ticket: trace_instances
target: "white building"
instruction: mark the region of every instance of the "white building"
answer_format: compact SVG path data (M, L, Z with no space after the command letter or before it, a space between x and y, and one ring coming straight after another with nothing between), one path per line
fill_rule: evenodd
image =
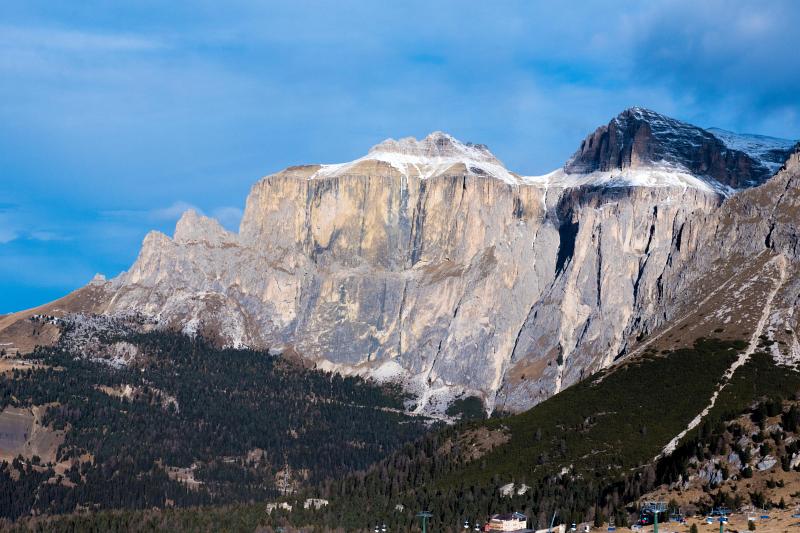
M498 489L501 496L511 497L514 493L515 484L512 482L513 483L508 483L502 486Z
M266 514L270 514L276 509L282 509L288 511L292 511L292 505L286 502L282 502L278 503L266 503Z
M304 509L312 508L318 510L325 507L329 504L328 500L319 498L310 498L305 500L304 505Z
M514 531L525 530L527 527L527 517L521 513L516 512L512 513L493 515L488 523L489 531Z

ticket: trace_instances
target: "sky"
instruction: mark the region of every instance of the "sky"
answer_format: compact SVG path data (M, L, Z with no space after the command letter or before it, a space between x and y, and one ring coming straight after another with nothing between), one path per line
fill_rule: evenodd
M87 283L97 271L111 278L132 265L146 232L155 229L171 234L182 211L192 207L236 230L249 189L258 178L294 164L344 162L360 157L381 140L445 131L464 141L484 143L514 172L538 175L562 165L589 132L635 104L696 124L795 139L800 137L800 2L679 1L618 2L456 1L213 1L84 0L80 2L3 0L0 4L0 314L49 302Z

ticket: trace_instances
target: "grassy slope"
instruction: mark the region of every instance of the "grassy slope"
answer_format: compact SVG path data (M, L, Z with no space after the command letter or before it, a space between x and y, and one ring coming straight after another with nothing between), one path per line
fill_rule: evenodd
M800 392L800 372L794 371L788 368L775 365L770 356L763 352L756 352L751 357L749 361L736 372L728 384L721 392L715 407L709 414L706 420L711 421L718 419L731 419L749 408L754 401L766 398L790 398Z
M413 522L413 512L399 516L392 510L399 501L407 510L425 508L437 509L436 525L452 524L465 517L484 517L490 513L518 509L532 516L550 516L557 508L559 516L581 521L601 501L606 513L619 512L624 499L638 496L648 483L640 477L641 467L651 462L670 439L680 432L705 407L723 375L745 344L701 339L693 347L664 354L649 353L571 387L523 414L467 424L425 437L423 441L374 466L368 474L352 476L329 488L330 506L317 516L303 511L288 517L290 523L361 526L377 515L391 521L394 527L409 528ZM511 438L480 457L471 459L479 430L501 430ZM533 487L526 494L500 499L497 487L512 481ZM557 476L565 466L572 470L568 476Z
M711 340L696 342L694 349L682 349L666 355L648 354L637 360L594 377L569 388L533 409L522 414L503 419L494 419L484 423L493 428L504 426L510 430L511 438L508 443L495 449L481 460L468 464L466 468L441 482L446 485L458 482L481 484L496 476L508 480L526 481L560 471L564 466L573 465L577 473L606 477L622 473L655 457L669 440L686 427L689 421L703 409L717 384L742 345Z

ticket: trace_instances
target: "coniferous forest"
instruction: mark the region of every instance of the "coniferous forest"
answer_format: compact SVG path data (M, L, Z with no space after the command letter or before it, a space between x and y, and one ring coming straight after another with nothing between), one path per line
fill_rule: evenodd
M150 333L129 339L149 355L134 365L119 368L83 359L64 349L41 349L34 355L45 366L2 380L3 405L48 405L47 424L67 431L58 452L58 464L70 464L62 474L51 465L18 459L2 467L2 509L17 531L69 531L84 529L152 531L160 530L291 531L370 531L382 523L391 531L416 531L416 512L432 509L431 527L438 531L459 531L464 520L477 523L493 513L517 510L526 513L535 527L545 527L554 514L560 522L630 523L637 516L636 500L659 485L685 478L691 466L725 451L742 433L734 419L744 415L763 427L768 417L779 417L786 434L765 436L785 472L799 446L792 435L800 429L800 374L777 366L766 353L757 353L735 373L704 422L685 437L673 454L654 461L669 436L676 434L703 405L744 343L699 338L693 348L645 355L579 383L525 413L478 420L465 409L462 423L426 431L423 421L401 414L403 396L397 390L303 368L281 358L244 350L217 350L202 340L164 333ZM740 505L731 494L710 486L699 513L714 505ZM137 393L126 399L107 395L101 388L135 384ZM284 460L292 471L290 492L280 492ZM193 483L175 477L175 468L193 472ZM756 494L749 496L763 506L778 505ZM304 504L311 497L328 501L318 508ZM510 495L498 490L509 482L515 485Z
M40 366L0 376L0 408L47 406L42 422L47 429L65 434L53 460L20 457L0 464L0 516L12 520L29 514L64 513L82 509L133 509L261 501L365 467L425 432L426 420L402 413L404 396L396 388L381 386L356 378L314 370L262 351L218 349L202 339L166 332L150 332L125 338L143 354L129 365L116 365L86 357L64 347L40 348L30 357Z

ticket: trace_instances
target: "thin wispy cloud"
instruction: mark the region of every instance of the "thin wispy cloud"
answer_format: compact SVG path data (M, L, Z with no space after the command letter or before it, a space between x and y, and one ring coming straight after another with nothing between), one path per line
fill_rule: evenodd
M243 211L241 208L230 206L225 206L223 207L216 208L211 212L211 216L216 219L227 229L235 231L238 231L238 227L243 215Z
M25 209L21 209L17 206L13 204L7 204L8 207L4 208L0 203L0 244L7 244L18 240L39 241L43 242L56 241L68 241L70 237L65 235L61 232L40 226L41 220L31 210Z
M4 224L2 220L0 220L0 244L4 244L12 241L16 239L19 234L11 228L3 225Z
M74 52L131 52L154 51L165 48L165 44L161 39L148 36L123 33L108 33L40 26L39 27L0 25L0 47L7 53L11 51Z
M100 214L103 218L120 219L128 221L143 220L155 223L176 222L185 212L192 210L202 215L210 216L216 219L225 227L231 230L237 230L243 214L243 209L233 206L220 206L205 210L194 204L181 200L177 200L167 206L153 209L144 209L138 210L132 209L110 210L103 210Z
M147 214L148 218L159 221L168 221L177 220L184 213L189 210L193 210L202 213L202 210L196 206L184 201L177 201L166 207L148 211Z
M54 241L67 241L71 238L55 231L43 230L34 230L28 234L30 238L36 240L45 242Z
M190 203L181 200L177 200L166 206L150 209L127 209L103 210L100 212L101 216L110 218L141 219L151 221L176 221L186 210L193 210L203 212L198 207Z

